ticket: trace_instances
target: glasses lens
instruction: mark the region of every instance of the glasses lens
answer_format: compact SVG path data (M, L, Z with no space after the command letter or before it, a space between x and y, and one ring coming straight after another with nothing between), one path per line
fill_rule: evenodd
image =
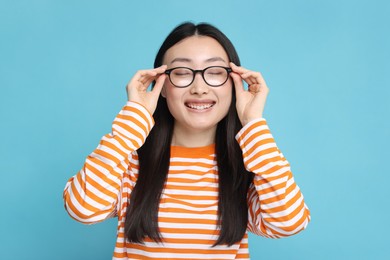
M176 68L172 70L169 76L172 83L173 84L178 87L183 87L187 86L192 82L193 78L193 73L190 69L186 68Z
M228 73L226 69L222 67L210 67L206 69L204 73L204 78L207 84L211 85L212 86L219 86L225 83L228 78Z

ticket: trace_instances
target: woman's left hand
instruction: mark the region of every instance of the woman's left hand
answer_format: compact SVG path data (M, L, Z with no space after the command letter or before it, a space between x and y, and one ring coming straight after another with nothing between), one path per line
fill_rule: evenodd
M244 126L246 124L250 121L257 118L262 118L264 108L269 90L261 74L258 72L251 71L242 67L237 66L233 63L229 63L233 71L231 74L235 87L236 95L236 106L238 115L242 125ZM248 84L248 90L245 90L243 80Z

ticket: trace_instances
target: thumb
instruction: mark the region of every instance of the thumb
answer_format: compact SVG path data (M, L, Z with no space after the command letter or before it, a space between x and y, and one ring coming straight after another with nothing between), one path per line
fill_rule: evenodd
M233 80L234 85L235 87L236 95L237 95L245 91L242 78L241 77L241 76L236 73L233 72L230 74Z
M161 74L156 80L155 86L153 88L152 93L157 96L161 94L162 88L166 78L166 74Z

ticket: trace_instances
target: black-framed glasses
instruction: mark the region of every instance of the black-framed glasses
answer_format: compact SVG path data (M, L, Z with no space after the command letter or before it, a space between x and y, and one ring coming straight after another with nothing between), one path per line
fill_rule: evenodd
M228 67L218 66L211 66L201 70L194 70L190 68L186 67L177 67L166 70L165 72L168 76L170 81L175 87L182 88L187 87L192 84L194 80L197 73L201 73L203 79L207 85L214 87L218 87L222 85L227 81L229 77L229 73L232 72L232 69Z

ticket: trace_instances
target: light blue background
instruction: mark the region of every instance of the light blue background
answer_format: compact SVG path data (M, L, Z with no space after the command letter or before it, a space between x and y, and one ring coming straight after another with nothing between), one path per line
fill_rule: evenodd
M116 223L115 219L94 226L85 226L72 220L63 209L62 192L66 181L80 169L86 156L96 147L101 137L110 130L112 120L126 101L125 86L136 70L152 67L154 57L162 41L172 28L185 20L210 22L225 32L235 45L240 55L243 66L262 72L270 88L265 114L279 147L290 162L296 179L312 212L312 221L305 231L293 237L277 240L250 236L251 259L390 259L389 240L390 203L389 172L390 30L390 1L295 0L291 1L215 1L211 0L183 1L134 1L128 0L106 1L0 0L0 137L0 184L1 188L0 259L111 259L115 241Z

